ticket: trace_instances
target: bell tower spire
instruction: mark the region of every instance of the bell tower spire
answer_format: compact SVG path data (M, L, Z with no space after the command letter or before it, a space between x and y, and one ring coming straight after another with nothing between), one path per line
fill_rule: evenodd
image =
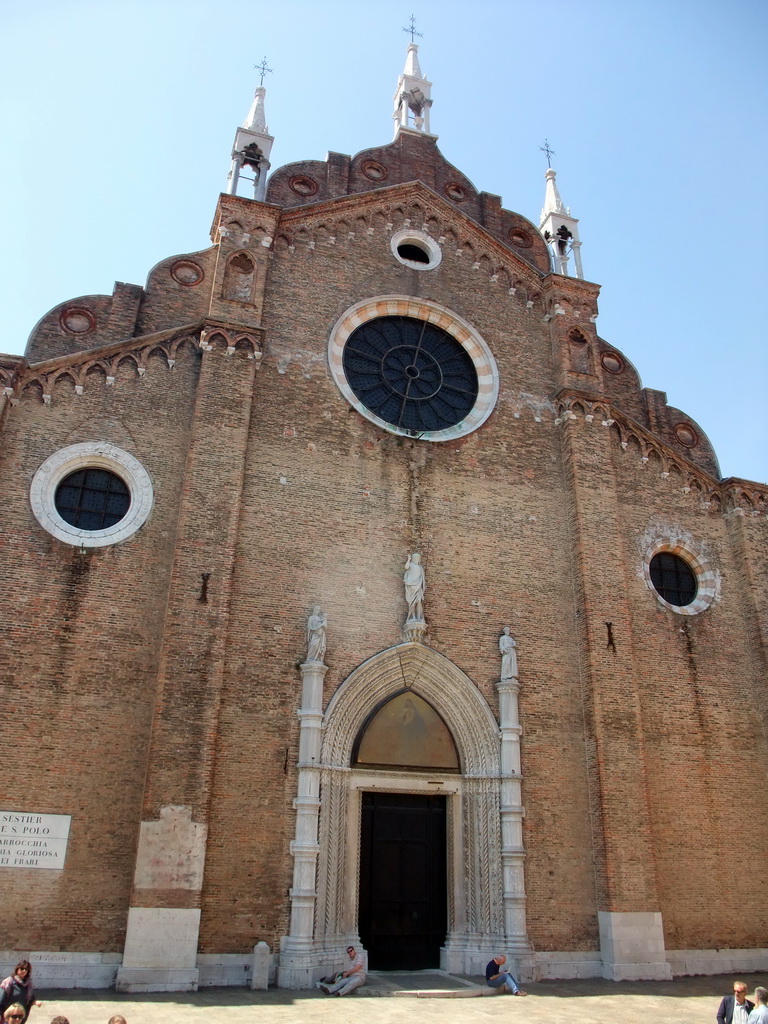
M418 57L418 46L415 42L415 37L423 35L415 30L415 19L411 14L410 27L402 29L412 36L408 47L404 71L400 76L394 98L395 139L402 129L422 132L426 134L430 133L431 83L424 78L420 68Z
M580 252L581 243L578 234L578 220L570 215L570 210L563 203L556 184L556 173L551 166L551 158L554 154L545 139L545 144L541 149L547 154L548 164L546 175L545 202L541 213L540 228L550 248L554 273L569 277L568 265L571 254L573 255L575 276L580 279L584 278Z
M260 73L260 84L256 89L251 107L242 125L237 129L232 152L232 163L228 179L227 193L236 195L241 172L246 167L250 168L253 173L254 198L263 202L266 191L266 177L270 166L269 158L274 139L269 133L266 121L264 101L266 93L263 83L265 75L272 72L264 58L261 64L255 67Z

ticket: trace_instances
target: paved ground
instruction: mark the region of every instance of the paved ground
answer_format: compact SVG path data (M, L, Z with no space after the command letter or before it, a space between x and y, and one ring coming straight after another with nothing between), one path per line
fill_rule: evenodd
M318 992L290 992L274 989L261 993L239 988L207 988L192 994L123 995L110 991L76 990L52 990L39 992L45 1005L31 1014L32 1024L48 1024L56 1014L66 1015L72 1024L106 1024L112 1013L123 1013L129 1024L314 1024L412 1024L415 1017L419 1024L491 1024L494 1020L524 1022L528 1024L697 1024L715 1024L715 1014L721 996L731 990L732 976L682 978L669 982L614 983L595 979L567 982L546 982L527 985L528 998L497 995L480 998L456 997L456 979L442 981L433 971L422 976L417 971L410 975L369 975L371 983L355 995L341 999L328 997ZM442 986L444 995L416 997L417 990ZM760 975L743 976L751 990L768 980ZM473 991L463 985L460 991Z

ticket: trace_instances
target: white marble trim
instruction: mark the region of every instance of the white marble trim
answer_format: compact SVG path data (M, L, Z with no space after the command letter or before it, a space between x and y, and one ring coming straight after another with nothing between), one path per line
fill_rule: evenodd
M341 315L331 331L328 346L329 367L334 380L347 401L367 419L388 432L403 436L410 436L409 432L383 420L365 407L357 398L347 380L343 367L343 348L354 328L373 319L389 315L409 316L436 324L453 336L466 351L474 363L479 385L478 396L473 409L461 422L443 430L419 433L419 439L437 442L448 441L465 435L475 430L485 422L495 407L499 391L498 368L490 348L477 331L466 321L446 307L426 299L394 296L377 296L357 303Z
M91 548L106 546L124 541L143 526L151 511L153 503L153 490L150 478L143 466L132 455L109 443L99 441L81 443L61 449L45 460L35 473L30 489L30 504L35 517L42 527L59 540L77 547ZM101 468L116 474L130 490L130 505L124 517L112 526L101 530L84 530L67 523L56 510L55 497L57 487L65 477L78 470L89 468Z

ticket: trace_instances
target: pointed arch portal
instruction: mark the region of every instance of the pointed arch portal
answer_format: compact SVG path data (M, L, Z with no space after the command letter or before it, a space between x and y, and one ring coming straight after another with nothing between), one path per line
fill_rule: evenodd
M434 708L446 724L457 746L463 773L471 775L499 773L498 725L486 701L470 678L449 660L430 648L420 644L410 643L387 649L360 665L338 689L329 703L325 715L325 732L322 749L322 764L347 769L351 763L354 744L360 730L372 713L389 698L405 689L410 689Z
M428 770L459 771L459 759L450 731L434 708L410 688L406 687L383 702L363 725L354 747L352 763L354 767L404 768Z
M444 941L438 951L440 968L457 973L482 971L489 957L500 948L521 956L529 952L525 925L520 777L502 753L510 732L503 715L501 730L487 702L471 679L447 658L420 643L407 643L382 651L359 666L336 691L324 712L318 762L307 768L317 780L317 840L312 846L316 867L311 888L291 891L294 907L300 898L307 916L312 902L312 935L294 932L283 939L278 983L283 987L302 988L324 973L323 966L341 956L347 944L360 942L361 888L361 842L372 843L362 826L364 814L370 818L372 804L421 806L434 824L444 813L445 861ZM360 763L360 740L387 703L405 693L413 696L412 708L425 701L450 734L457 761L439 767ZM300 844L306 857L310 843ZM311 714L305 703L300 716Z

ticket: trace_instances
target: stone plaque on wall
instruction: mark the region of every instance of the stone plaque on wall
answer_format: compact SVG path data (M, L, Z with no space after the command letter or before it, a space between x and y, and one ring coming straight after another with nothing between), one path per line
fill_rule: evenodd
M64 866L71 820L71 815L44 814L0 810L0 868L27 868L60 869Z

